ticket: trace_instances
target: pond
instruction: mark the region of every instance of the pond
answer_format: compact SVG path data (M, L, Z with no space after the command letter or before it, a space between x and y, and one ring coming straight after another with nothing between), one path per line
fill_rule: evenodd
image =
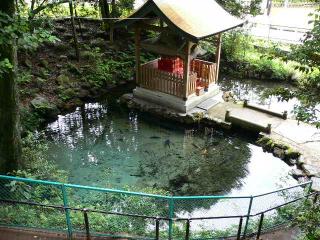
M236 100L249 100L249 102L265 106L266 108L281 112L288 111L288 115L293 118L293 110L296 105L300 105L300 101L298 99L294 98L288 101L279 101L278 96L273 96L266 98L263 97L263 91L266 89L270 89L280 87L292 88L292 86L288 84L284 83L280 83L273 81L266 81L250 79L240 79L224 78L219 81L219 85L222 91L231 91L234 93Z
M167 191L174 195L248 195L261 193L277 189L280 185L291 185L296 183L292 178L288 178L288 174L291 168L271 154L263 152L261 148L255 145L253 137L211 129L186 128L177 124L168 123L134 112L130 112L120 107L116 100L118 96L111 96L105 101L98 103L89 103L79 108L75 112L62 116L56 121L48 125L45 131L49 144L49 158L56 162L61 169L69 170L69 183L81 184L85 185L142 191L146 188L150 187Z

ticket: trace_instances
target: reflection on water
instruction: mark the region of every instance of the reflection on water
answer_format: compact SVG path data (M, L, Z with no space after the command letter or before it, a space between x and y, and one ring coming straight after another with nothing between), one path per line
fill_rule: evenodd
M284 87L293 88L290 85L282 83L280 84L276 82L272 81L267 81L247 79L222 79L219 83L221 90L226 91L232 91L235 95L238 100L243 100L247 99L249 102L258 104L266 106L267 108L281 112L288 111L289 115L293 116L292 112L295 106L300 104L299 100L295 98L288 101L279 101L278 96L272 96L268 98L263 98L262 94L264 90L279 87Z
M264 153L262 149L250 143L251 139L210 129L201 130L184 128L176 125L161 123L156 119L148 119L136 113L122 110L119 105L90 103L70 114L63 116L46 128L46 134L49 140L49 159L53 159L61 168L69 171L69 182L79 184L99 186L103 187L122 188L128 186L135 189L150 187L167 190L176 195L232 194L245 195L259 193L277 188L280 179L288 175L289 167L284 163L270 154ZM288 184L294 182L290 180Z

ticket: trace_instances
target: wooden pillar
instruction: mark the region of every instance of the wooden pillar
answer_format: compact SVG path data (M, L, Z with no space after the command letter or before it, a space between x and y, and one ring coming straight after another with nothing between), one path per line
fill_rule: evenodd
M164 23L162 19L160 19L160 24L159 24L162 29L164 27Z
M222 34L220 34L222 33L218 34L217 38L216 51L215 61L216 65L216 71L215 80L216 84L218 82L219 72L220 63L221 47L221 40Z
M187 43L185 47L184 65L184 84L184 100L188 100L187 99L189 95L189 91L190 73L190 56L191 42L189 41L187 41Z
M136 27L135 30L135 56L136 64L135 68L136 72L136 84L138 85L140 81L140 61L141 43L141 35L140 37L141 29L138 27Z

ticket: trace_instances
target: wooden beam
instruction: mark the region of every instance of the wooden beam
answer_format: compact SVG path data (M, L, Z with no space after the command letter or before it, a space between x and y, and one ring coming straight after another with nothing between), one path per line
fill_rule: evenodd
M215 80L216 84L218 82L219 72L220 63L221 47L221 40L222 35L221 33L217 35L216 51L215 61L216 65L216 73Z
M140 61L141 43L141 31L140 27L137 26L135 29L135 51L136 67L136 83L138 86L140 79Z
M190 74L190 50L192 45L190 41L187 41L187 43L185 47L185 51L184 66L184 85L184 90L183 95L184 93L184 100L187 100L189 94L189 90Z

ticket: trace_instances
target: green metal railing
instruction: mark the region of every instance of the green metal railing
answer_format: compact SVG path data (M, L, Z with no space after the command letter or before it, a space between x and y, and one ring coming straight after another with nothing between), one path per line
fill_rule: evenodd
M197 230L192 230L191 222L203 222L214 221L218 223L223 219L233 219L240 226L234 228L233 236L245 236L253 232L248 229L251 219L260 216L261 230L263 219L266 213L301 199L310 194L312 181L263 194L252 196L166 196L127 191L70 184L0 175L0 225L7 226L16 226L36 228L44 228L50 230L66 231L69 239L76 233L86 233L90 235L101 234L116 237L123 237L120 233L126 233L124 237L135 236L132 238L153 239L169 239L197 239ZM216 203L225 210L223 215L208 211ZM204 209L201 217L184 217L189 214L198 209ZM89 233L89 212L90 214L90 234ZM185 228L181 223L185 221ZM184 233L178 230L185 229Z

